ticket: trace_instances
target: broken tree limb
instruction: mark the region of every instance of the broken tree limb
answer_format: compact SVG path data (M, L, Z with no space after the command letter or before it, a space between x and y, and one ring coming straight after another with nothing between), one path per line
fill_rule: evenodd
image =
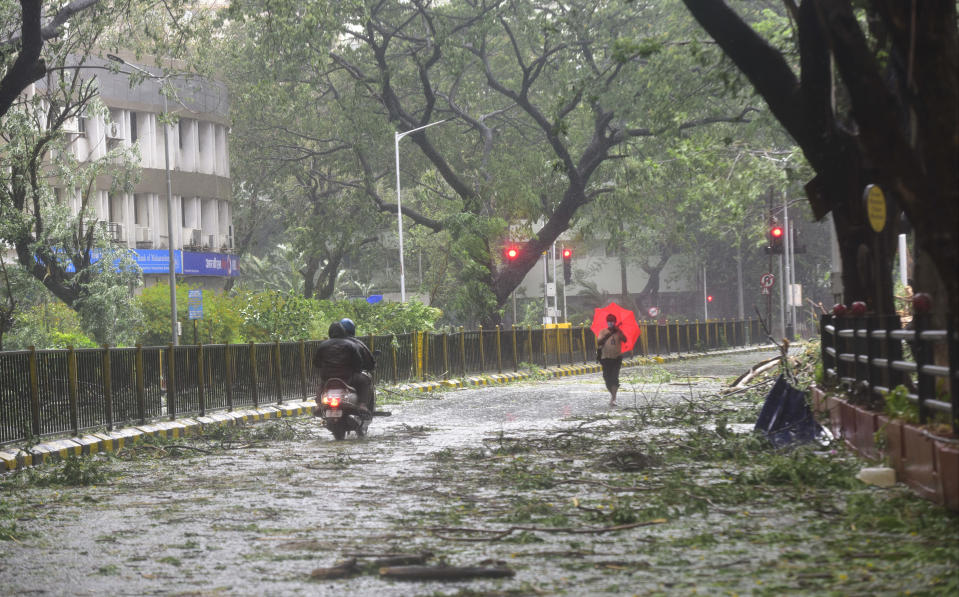
M474 542L487 541L495 541L505 537L517 531L523 531L549 533L584 534L600 534L665 523L667 519L655 519L655 520L603 527L586 528L560 527L514 526L500 530L469 528L443 527L433 527L429 529L436 536L447 540ZM454 537L440 533L458 533L486 534L486 537Z
M370 558L374 560L370 564L376 568L407 565L421 565L434 556L433 552L408 553L386 552L387 553L365 552L352 552L354 553L343 554L354 558Z
M422 566L412 565L410 566L398 566L381 568L379 572L381 577L403 580L457 580L475 578L503 578L515 576L515 571L506 567L464 567L442 566Z
M760 362L755 365L748 371L735 380L730 389L734 390L742 388L758 375L773 368L779 364L782 359L781 355Z
M351 558L337 563L333 567L323 568L317 568L312 571L310 575L312 579L323 580L345 578L360 572L355 558Z

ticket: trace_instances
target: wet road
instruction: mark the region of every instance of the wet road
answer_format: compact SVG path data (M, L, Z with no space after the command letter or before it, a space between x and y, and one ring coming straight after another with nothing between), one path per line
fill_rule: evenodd
M306 595L347 594L374 595L451 594L468 590L590 594L590 578L568 572L541 556L542 564L519 560L515 579L445 583L407 583L382 580L372 573L345 580L312 580L310 571L354 554L412 553L427 550L452 565L474 565L489 559L500 561L520 547L486 543L446 543L417 524L422 518L491 499L517 500L519 494L504 492L484 476L482 461L469 474L474 486L467 496L461 486L454 486L440 464L447 453L485 450L500 436L535 438L578 418L611 412L599 373L544 382L454 391L386 406L394 416L374 420L368 439L333 442L331 435L310 419L272 423L296 436L223 451L199 444L181 457L110 462L115 475L105 486L73 488L28 488L2 495L7 507L18 511L19 540L0 542L0 594L99 595ZM722 382L738 375L772 352L749 352L625 370L619 401L622 406L678 400L718 391ZM628 534L600 539L611 552ZM692 385L685 382L686 375L698 376Z

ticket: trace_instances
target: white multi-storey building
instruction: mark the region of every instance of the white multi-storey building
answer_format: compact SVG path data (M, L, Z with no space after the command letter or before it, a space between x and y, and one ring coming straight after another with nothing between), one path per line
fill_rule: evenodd
M121 65L121 73L108 71L109 60L94 61L84 70L97 78L101 101L108 107L110 115L81 118L70 124L71 147L80 162L100 158L117 145L139 145L141 177L131 193L112 193L109 179L99 180L91 202L99 220L108 231L113 241L134 251L147 286L166 281L169 275L169 247L174 249L175 272L180 280L210 288L222 288L223 277L238 276L238 261L234 254L228 143L229 107L226 87L218 82L197 78L168 77L165 83L156 78L147 78L134 88L130 86L130 73L138 69L160 75L160 71L145 65ZM164 98L160 92L162 83L176 92L165 101L177 121L167 127L172 205L172 240L168 213L167 164L164 155L164 134L161 116L164 112ZM75 214L79 208L79 197L57 188L57 195L70 203Z

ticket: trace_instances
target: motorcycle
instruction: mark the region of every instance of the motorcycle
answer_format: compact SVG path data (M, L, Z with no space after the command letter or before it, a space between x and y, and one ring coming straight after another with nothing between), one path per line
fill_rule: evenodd
M330 430L336 440L343 440L348 432L355 432L358 437L364 437L367 432L373 413L362 404L356 390L340 378L329 378L318 393L316 415L321 417L326 428Z

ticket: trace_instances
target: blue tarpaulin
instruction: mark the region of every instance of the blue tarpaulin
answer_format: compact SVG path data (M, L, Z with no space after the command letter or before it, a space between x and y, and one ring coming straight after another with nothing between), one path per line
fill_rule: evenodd
M781 447L792 444L812 442L823 433L823 429L816 421L812 412L808 405L805 392L790 385L782 374L780 375L767 395L754 429L765 434L775 447Z

